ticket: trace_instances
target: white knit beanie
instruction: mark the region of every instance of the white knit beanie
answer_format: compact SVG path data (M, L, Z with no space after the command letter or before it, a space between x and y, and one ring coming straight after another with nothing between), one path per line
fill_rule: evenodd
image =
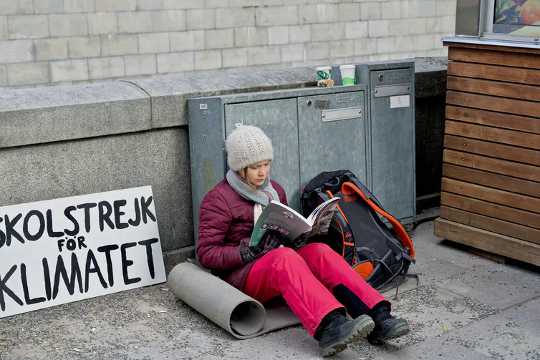
M237 125L237 128L230 133L225 142L228 164L230 169L237 171L263 160L273 160L273 149L271 141L265 133L258 127L247 125Z

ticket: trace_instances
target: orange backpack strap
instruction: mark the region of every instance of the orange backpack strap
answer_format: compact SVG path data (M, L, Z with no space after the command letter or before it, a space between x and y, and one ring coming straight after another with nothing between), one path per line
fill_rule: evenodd
M344 195L356 194L362 198L372 209L385 218L389 221L393 228L396 234L399 238L405 248L409 250L409 255L414 262L415 257L415 253L414 246L412 240L409 236L402 224L394 217L385 211L380 207L376 203L366 196L364 192L355 184L351 182L344 182L342 185L341 190Z

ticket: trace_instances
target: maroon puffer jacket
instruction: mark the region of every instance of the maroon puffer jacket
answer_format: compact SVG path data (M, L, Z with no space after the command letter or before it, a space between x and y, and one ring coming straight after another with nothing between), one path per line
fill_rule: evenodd
M213 273L239 289L243 289L248 273L254 262L244 264L241 259L239 249L240 241L249 241L254 225L253 207L255 203L240 196L224 179L205 195L201 204L199 223L199 235L196 250L199 263L206 268L211 269ZM287 204L285 191L277 182L270 180L278 194L280 202Z

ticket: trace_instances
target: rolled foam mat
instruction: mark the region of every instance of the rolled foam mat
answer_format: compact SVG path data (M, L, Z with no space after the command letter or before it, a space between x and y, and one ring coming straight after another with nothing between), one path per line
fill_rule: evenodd
M295 325L300 323L298 319L287 306L274 307L267 309L259 302L240 291L221 279L196 265L185 261L175 266L168 275L168 285L178 298L221 327L238 339L245 339L255 337L268 332Z

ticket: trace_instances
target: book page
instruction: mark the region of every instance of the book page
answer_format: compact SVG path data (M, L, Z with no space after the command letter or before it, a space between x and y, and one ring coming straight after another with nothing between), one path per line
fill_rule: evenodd
M341 199L338 197L334 197L319 205L310 215L308 219L312 224L312 229L311 231L312 235L321 234L325 234L328 232L330 224L337 209L338 201Z
M311 224L303 216L293 209L279 202L271 201L269 205L265 207L258 220L254 228L250 241L251 246L258 244L264 234L264 232L269 230L278 232L292 241L304 233L311 231Z

